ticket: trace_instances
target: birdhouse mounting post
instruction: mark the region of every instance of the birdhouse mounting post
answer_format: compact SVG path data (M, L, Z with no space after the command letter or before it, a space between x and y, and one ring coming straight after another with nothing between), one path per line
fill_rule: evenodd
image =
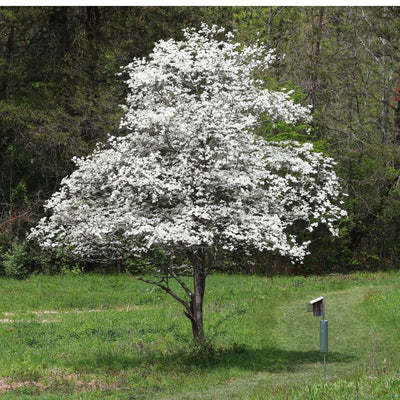
M308 303L308 310L313 312L313 316L317 317L322 315L322 319L320 322L320 352L323 353L324 359L324 381L326 384L326 355L328 351L328 322L325 318L324 299L323 297L319 297L312 300Z

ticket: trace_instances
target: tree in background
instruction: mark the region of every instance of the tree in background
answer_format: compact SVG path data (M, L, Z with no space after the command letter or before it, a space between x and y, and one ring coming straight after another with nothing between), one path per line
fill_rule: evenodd
M128 132L124 137L110 137L107 148L100 148L87 158L76 159L77 170L62 181L61 189L53 195L46 207L51 214L42 220L31 234L46 249L54 249L89 259L122 259L135 256L156 265L153 279L141 278L145 282L157 285L181 303L192 324L193 336L197 342L204 343L203 302L207 275L213 270L228 265L229 254L241 248L249 252L265 250L300 260L304 259L308 245L304 231L313 231L321 222L326 224L332 234L338 233L333 224L345 214L337 204L340 193L333 160L313 150L313 145L285 142L268 142L254 134L254 129L263 121L292 125L303 120L310 121L309 108L296 104L286 90L275 91L265 88L265 75L274 55L260 44L246 46L234 42L232 33L203 25L200 31L185 29L183 41L170 40L158 42L148 59L137 58L127 66L129 93L121 127ZM180 285L180 291L173 290L170 284L172 278ZM188 284L188 276L194 281Z

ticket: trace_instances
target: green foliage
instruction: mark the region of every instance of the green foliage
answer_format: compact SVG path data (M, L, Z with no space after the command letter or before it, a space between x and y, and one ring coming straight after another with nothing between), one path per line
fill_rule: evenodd
M274 123L270 121L265 117L261 124L257 129L256 133L267 140L274 141L296 141L300 143L312 142L316 151L326 154L328 153L329 144L326 139L322 138L319 131L315 126L315 116L313 124L303 123L291 124L281 121ZM297 103L300 103L305 100L305 95L302 89L291 82L286 82L284 91L288 92L292 92L290 98ZM267 87L272 90L281 91L280 84L275 78L269 77L265 77Z
M27 189L26 184L24 180L21 180L18 184L11 192L11 202L15 204L15 203L20 204L25 204L25 206L28 202L27 193Z
M27 277L30 273L31 265L31 261L29 257L28 252L26 248L26 243L15 240L12 245L12 250L5 254L3 263L4 267L5 276L17 279L23 279Z

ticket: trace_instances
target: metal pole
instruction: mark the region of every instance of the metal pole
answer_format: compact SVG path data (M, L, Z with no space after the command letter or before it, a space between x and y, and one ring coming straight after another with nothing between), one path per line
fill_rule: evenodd
M328 351L328 321L324 319L320 321L320 351L323 353L324 357L324 381L326 384L326 355Z

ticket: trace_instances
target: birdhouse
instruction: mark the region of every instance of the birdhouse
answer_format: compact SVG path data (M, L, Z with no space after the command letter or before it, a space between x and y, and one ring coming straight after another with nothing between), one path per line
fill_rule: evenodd
M326 355L328 351L328 322L325 318L324 307L324 297L319 297L314 299L307 303L308 311L312 311L314 316L319 317L317 316L322 316L322 320L320 322L320 351L324 356L324 381L326 384Z
M320 316L324 317L324 304L323 297L320 297L310 301L308 304L308 310L313 312L313 316L317 317Z

